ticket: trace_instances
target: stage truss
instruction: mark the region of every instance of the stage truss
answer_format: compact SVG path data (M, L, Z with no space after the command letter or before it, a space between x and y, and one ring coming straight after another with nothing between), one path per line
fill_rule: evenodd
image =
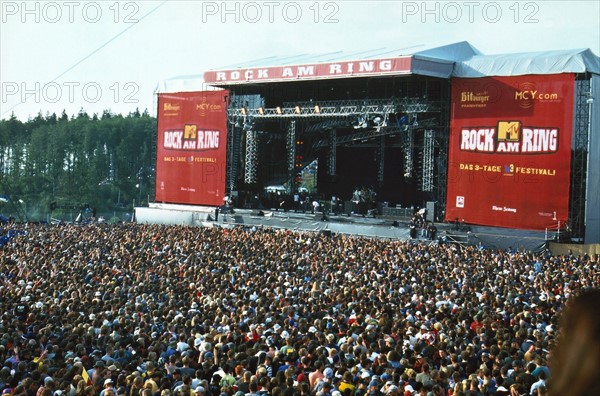
M375 177L378 185L384 182L386 136L400 135L404 157L402 173L409 179L416 177L422 191L432 193L438 204L445 201L446 170L437 165L439 175L435 173L436 161L447 164L447 147L448 115L442 114L445 109L443 102L431 101L424 97L323 101L285 102L279 107L269 108L261 106L238 106L244 99L232 100L227 110L228 123L230 135L228 140L229 148L231 154L228 158L228 186L230 194L237 186L237 166L240 152L245 152L243 179L245 184L257 183L257 169L260 165L258 154L258 134L254 130L268 122L279 122L285 130L286 163L289 185L288 193L293 194L298 186L294 181L298 172L296 147L298 122L302 122L304 133L324 133L325 137L314 142L310 152L325 150L327 160L326 175L336 177L337 147L363 143L372 140L376 140L377 173ZM415 134L417 130L425 130L425 136L420 146L416 144ZM419 151L419 163L415 164L414 151ZM342 136L337 131L342 129L347 131ZM245 151L239 148L244 143ZM421 113L428 113L425 118Z
M590 126L590 116L591 104L589 100L591 97L591 82L588 75L583 77L585 78L576 80L576 89L573 140L573 145L571 165L571 192L569 213L571 238L583 238L585 234L585 198L587 189L586 184L587 172L588 146Z

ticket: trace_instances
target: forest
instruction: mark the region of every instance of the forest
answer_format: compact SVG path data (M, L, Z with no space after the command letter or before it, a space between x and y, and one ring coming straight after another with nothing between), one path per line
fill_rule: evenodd
M154 193L156 138L156 120L145 111L141 113L137 110L125 116L104 111L102 115L89 115L82 109L77 115L69 117L64 111L61 115L40 113L24 123L13 115L0 121L0 214L4 218L12 217L19 221L43 221L84 219L93 215L104 217L108 221L130 217L134 206L146 205L153 200Z

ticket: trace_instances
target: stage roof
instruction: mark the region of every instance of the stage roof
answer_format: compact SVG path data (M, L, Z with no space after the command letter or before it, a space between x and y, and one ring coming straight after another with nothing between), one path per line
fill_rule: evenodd
M600 74L600 58L589 49L574 49L566 50L488 55L476 55L465 61L456 63L453 76L471 78L489 76L541 75L546 74L577 73L587 73Z
M489 55L484 55L469 43L464 41L443 46L423 50L421 45L394 49L382 48L357 52L344 52L340 51L321 54L302 54L285 57L267 57L208 71L201 75L182 76L162 81L157 87L156 93L201 91L247 84L260 84L276 82L310 81L337 78L350 78L413 75L419 75L443 78L459 77L472 78L488 76L505 76L534 74L587 73L600 74L600 58L589 49L580 49Z

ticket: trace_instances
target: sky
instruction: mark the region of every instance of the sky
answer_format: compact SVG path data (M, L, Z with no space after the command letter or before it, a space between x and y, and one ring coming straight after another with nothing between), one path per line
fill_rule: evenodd
M280 0L250 1L115 1L21 1L0 0L0 118L7 119L13 114L23 122L39 113L60 115L64 110L71 117L83 108L89 115L107 110L125 115L138 109L155 115L156 99L155 91L160 81L182 75L201 75L206 70L226 68L263 58L335 52L355 52L379 49L386 57L463 41L467 41L485 54L588 48L600 56L600 1L295 1Z

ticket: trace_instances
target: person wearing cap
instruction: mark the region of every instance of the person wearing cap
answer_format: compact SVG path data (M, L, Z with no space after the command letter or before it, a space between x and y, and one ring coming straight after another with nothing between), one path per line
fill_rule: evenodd
M323 388L325 385L329 386L329 391L331 391L332 387L332 383L334 375L334 370L330 367L326 367L323 371L323 378L315 384L314 391L317 393L321 392Z
M383 394L380 390L381 384L379 380L376 376L373 376L370 381L366 389L366 395L371 396L382 396Z
M172 387L173 391L178 390L184 385L184 380L183 382L182 374L180 368L176 367L173 371L171 375L173 384Z
M111 378L107 378L106 380L105 378L103 385L103 389L100 393L99 396L103 396L116 395L116 390L114 387L114 383L112 379Z
M385 394L388 395L394 396L398 396L400 394L400 390L398 386L394 384L392 384L388 386Z
M100 360L96 360L93 367L91 369L87 370L88 376L91 380L93 385L98 386L103 386L102 381L104 377L104 373L105 365L104 361Z
M334 387L332 383L328 381L321 381L317 386L317 390L315 391L315 395L318 396L332 396L332 393L334 389ZM319 384L321 384L320 388Z

